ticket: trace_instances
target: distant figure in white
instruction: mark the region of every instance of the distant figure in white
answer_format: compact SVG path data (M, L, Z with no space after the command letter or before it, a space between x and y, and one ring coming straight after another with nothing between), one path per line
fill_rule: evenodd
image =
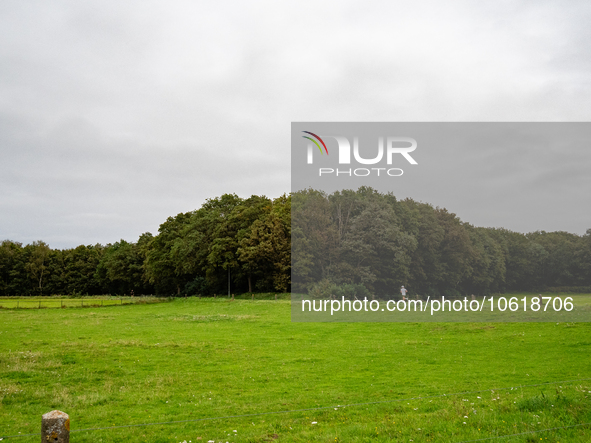
M406 300L406 295L408 291L407 290L404 286L402 286L400 291L402 295L403 300Z

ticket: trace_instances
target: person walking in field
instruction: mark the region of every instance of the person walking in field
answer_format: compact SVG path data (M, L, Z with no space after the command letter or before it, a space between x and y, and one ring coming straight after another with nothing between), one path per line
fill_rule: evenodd
M400 291L402 295L402 299L405 300L406 300L406 295L408 291L407 290L404 286L402 286Z

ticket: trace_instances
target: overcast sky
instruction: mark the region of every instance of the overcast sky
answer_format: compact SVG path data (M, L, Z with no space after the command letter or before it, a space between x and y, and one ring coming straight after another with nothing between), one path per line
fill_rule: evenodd
M547 1L352 2L343 0L326 2L152 1L5 1L0 2L0 238L26 243L42 239L54 248L137 239L143 231L155 233L168 216L196 209L207 199L226 193L275 197L290 191L290 122L304 121L591 121L591 3ZM591 156L581 152L575 161L562 162L560 155L555 155L559 177L573 175L560 204L559 217L549 217L542 227L538 210L502 214L475 204L472 198L446 198L425 188L415 198L448 208L466 221L485 226L501 226L524 232L540 229L584 233L591 221L581 208L591 207L591 181L581 170L591 167ZM536 202L540 194L539 175L523 186ZM486 160L476 153L465 162L481 163ZM576 211L576 222L571 222L570 210ZM515 193L503 192L510 202Z

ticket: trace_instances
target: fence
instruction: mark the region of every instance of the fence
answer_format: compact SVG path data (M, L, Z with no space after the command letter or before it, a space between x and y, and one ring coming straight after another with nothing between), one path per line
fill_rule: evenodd
M157 303L170 300L170 298L144 297L139 296L137 297L127 297L96 299L91 298L71 299L58 299L54 298L40 299L22 299L24 298L13 299L9 298L5 299L0 299L0 309L30 309L63 308L105 307L110 306L119 306L129 304L136 304Z

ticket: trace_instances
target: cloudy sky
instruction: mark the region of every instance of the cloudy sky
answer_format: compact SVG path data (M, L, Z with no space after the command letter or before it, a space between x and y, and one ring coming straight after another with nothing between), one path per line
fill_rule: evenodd
M169 216L199 208L205 199L229 193L277 196L290 191L290 122L299 121L485 122L490 121L591 121L591 6L590 2L526 1L376 2L366 1L284 2L106 1L5 1L0 2L0 238L28 243L41 238L55 248L136 239L142 232L153 231ZM493 196L488 209L463 195L445 196L425 188L404 195L446 207L466 221L485 226L501 226L525 232L538 229L584 233L591 223L586 210L591 202L591 182L581 170L591 165L591 156L579 150L576 158L563 163L561 154L532 151L530 156L551 158L557 169L543 171L548 176L572 177L555 208L542 210L543 176L537 174L520 188L520 199L529 191L534 203L527 211L497 215ZM509 186L501 193L508 202L516 195ZM483 163L477 150L465 162ZM489 186L501 186L497 177ZM513 177L525 180L520 170Z

